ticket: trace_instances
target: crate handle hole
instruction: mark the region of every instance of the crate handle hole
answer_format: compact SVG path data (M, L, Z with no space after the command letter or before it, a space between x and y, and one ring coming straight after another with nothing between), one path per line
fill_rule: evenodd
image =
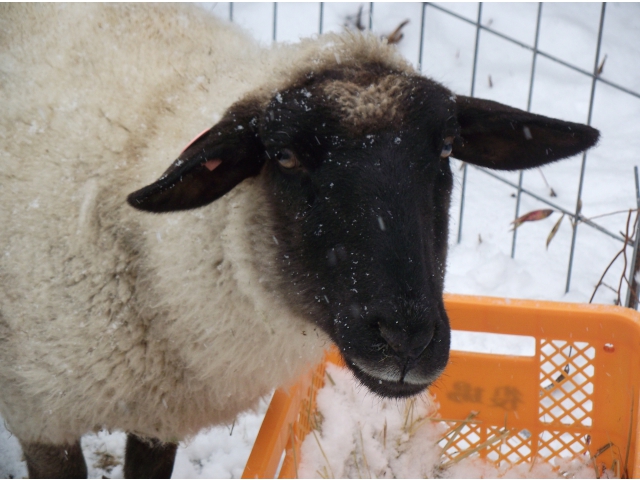
M515 356L534 357L536 354L536 337L527 336L456 330L452 330L451 345L451 349L459 351L477 353Z

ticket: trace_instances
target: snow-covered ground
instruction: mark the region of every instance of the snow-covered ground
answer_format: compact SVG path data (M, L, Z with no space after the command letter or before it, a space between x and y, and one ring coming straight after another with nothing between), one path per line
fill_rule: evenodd
M457 179L452 208L450 249L446 285L446 292L587 303L601 274L622 244L582 224L579 229L570 293L564 294L572 230L566 218L548 249L544 248L547 237L559 214L519 227L515 259L510 258L512 234L509 230L515 209L514 189L472 168L468 172L461 243L456 242L461 185L459 163L453 161ZM588 153L581 212L588 217L636 207L633 166L640 163L640 100L600 82L596 88L592 124L603 133L599 145ZM224 478L240 476L267 405L265 401L256 412L242 415L233 426L214 428L180 446L173 477ZM470 93L476 27L430 6L426 8L422 71L462 95ZM590 72L594 67L601 3L551 3L542 5L539 49ZM523 109L527 107L532 52L484 31L480 36L475 95L499 101ZM601 77L633 91L640 92L640 3L607 4L600 59L607 57ZM534 112L578 122L587 121L592 80L539 55L531 107ZM482 6L482 24L528 45L534 45L538 4L529 3L489 3ZM419 59L421 3L374 3L372 27L379 34L391 33L402 20L409 19L399 49L416 65ZM581 160L581 156L543 168L544 175L558 197L552 199L539 171L526 172L523 186L571 211L575 209ZM92 478L122 478L123 433L103 434L85 436L83 444ZM277 5L276 40L290 41L319 32L319 3L283 3ZM273 37L273 3L234 3L232 18L267 45ZM0 422L0 478L26 477L26 471L17 442ZM323 8L323 31L341 30L347 16L357 13L360 3L326 3ZM477 3L439 4L466 19L476 20L479 8ZM615 233L625 229L626 213L595 220ZM203 4L204 10L229 19L229 3ZM619 259L604 281L617 288L623 264ZM616 299L613 291L601 286L593 301L610 304ZM520 213L547 207L524 195ZM503 177L517 183L517 173L501 173ZM369 3L364 4L364 24L368 25ZM475 340L467 338L461 342L472 348Z

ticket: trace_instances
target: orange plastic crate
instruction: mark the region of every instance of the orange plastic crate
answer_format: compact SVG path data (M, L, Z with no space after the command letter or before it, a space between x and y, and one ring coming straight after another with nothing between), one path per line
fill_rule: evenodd
M640 477L640 459L638 431L638 394L640 390L640 313L620 307L516 300L453 295L447 295L444 302L454 330L527 336L535 339L535 355L527 357L452 351L448 368L432 390L440 406L439 414L444 418L465 418L472 410L481 412L476 419L482 421L464 429L444 455L454 451L457 443L464 442L463 450L483 443L506 424L518 433L481 451L480 455L496 463L507 462L514 464L531 461L536 457L546 460L588 453L593 455L609 443L615 445L596 457L597 465L620 470L622 476ZM279 471L279 478L296 478L300 445L312 426L307 423L314 418L316 392L324 383L324 362L302 378L290 390L276 390L244 472L243 478L274 478L284 453L284 460ZM334 349L327 354L329 360L340 364L341 358Z

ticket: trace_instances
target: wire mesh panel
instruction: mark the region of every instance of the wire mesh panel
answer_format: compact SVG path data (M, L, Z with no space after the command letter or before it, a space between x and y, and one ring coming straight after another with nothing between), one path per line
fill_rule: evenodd
M540 421L544 423L555 423L559 422L564 425L575 425L591 426L593 405L592 398L594 386L592 381L595 371L593 360L595 356L595 348L587 343L582 342L570 343L564 340L548 340L541 340L540 357L541 364L540 381L542 395L540 399Z
M398 49L417 68L458 93L491 99L531 112L592 125L603 132L599 146L584 155L530 172L494 172L453 162L456 181L452 210L452 235L457 242L469 247L487 241L511 256L536 267L548 280L549 291L559 292L577 288L576 300L585 301L607 264L625 244L624 211L637 208L632 169L637 164L640 141L636 134L640 112L640 74L633 65L638 65L640 33L632 21L640 15L639 4L454 3L228 3L222 2L206 6L215 14L240 24L266 45L274 41L293 42L310 35L353 28L370 29L378 35L387 35L403 23ZM595 295L595 302L619 302L634 306L636 295L611 296L607 289L631 291L625 281L620 288L615 283L625 270L628 282L633 278L635 242L629 241L627 262L620 256L603 280L605 286ZM547 220L509 231L509 223L527 211L550 208L554 213ZM555 223L555 232L547 254L544 246ZM637 227L632 221L628 234L634 238ZM451 263L457 263L456 251L453 247ZM500 293L510 295L508 287ZM617 216L607 214L621 210Z

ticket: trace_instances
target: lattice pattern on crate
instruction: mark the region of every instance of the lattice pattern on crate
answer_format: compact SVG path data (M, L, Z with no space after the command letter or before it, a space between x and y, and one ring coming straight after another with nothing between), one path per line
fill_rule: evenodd
M527 430L512 432L506 437L485 446L479 453L499 466L506 464L514 465L525 462L531 462L535 453L542 458L549 459L556 457L572 457L582 454L589 449L584 433L568 431L566 427L591 427L593 422L594 362L596 352L595 348L586 342L574 342L561 340L539 339L540 361L540 383L539 420L549 427L557 424L558 429L549 428L536 435ZM445 448L443 462L449 461L466 451L479 446L503 432L504 426L489 426L471 422L459 428L453 440L451 435L441 441L440 446ZM451 429L455 428L456 424L450 424Z
M505 438L486 447L486 458L494 462L496 466L501 466L505 464L514 465L531 461L532 457L532 434L527 430L522 430L518 432L514 432L506 438ZM503 429L500 427L489 427L488 430L490 437L500 435Z
M477 454L494 462L497 467L505 464L516 465L524 462L531 461L532 451L532 434L527 430L511 431L505 435L503 426L486 426L480 423L468 423L461 427L459 424L446 422L448 426L452 429L449 434L438 443L443 450L442 464L444 464L472 450L477 449Z
M544 458L558 457L571 458L582 454L587 451L588 447L587 439L583 433L575 432L569 432L565 431L543 431L538 437L539 446L538 455Z
M570 342L563 340L554 340L540 339L540 387L539 420L545 424L560 424L570 426L577 426L590 427L592 423L593 402L591 398L594 390L593 378L595 371L593 363L595 356L595 348L586 342Z
M468 423L460 427L456 422L446 422L449 427L454 430L439 442L439 446L444 449L443 452L442 463L445 463L453 459L462 453L470 449L475 447L484 441L483 436L483 429L481 425L476 423Z

